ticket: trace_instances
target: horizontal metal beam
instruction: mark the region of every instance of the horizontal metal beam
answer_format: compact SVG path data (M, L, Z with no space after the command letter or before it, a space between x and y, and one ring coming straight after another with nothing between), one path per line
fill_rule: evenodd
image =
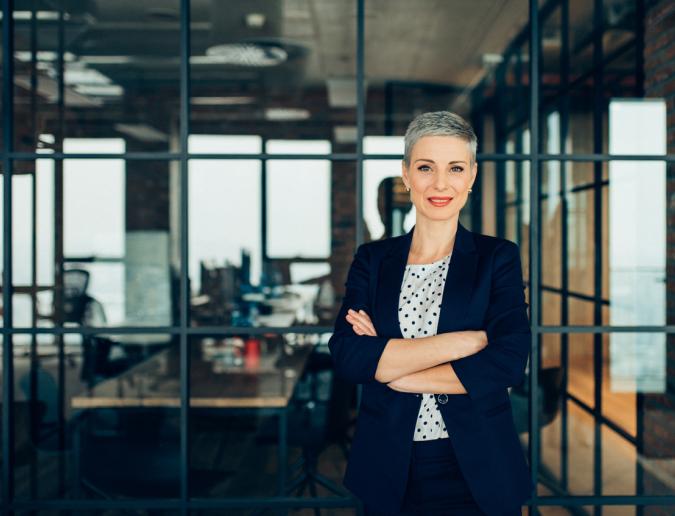
M22 152L9 152L8 157L16 161L80 159L97 160L123 159L128 160L154 160L159 161L188 159L196 160L309 160L354 161L359 160L359 155L355 153L301 154L274 154L270 153L248 154L202 153L180 153L160 152L156 153L144 152L137 152L106 154L80 153L55 153L49 154ZM628 155L594 154L500 153L477 153L477 161L577 161L586 162L609 161L654 161L675 162L675 155ZM402 154L363 154L362 159L367 160L402 160Z
M119 327L60 327L17 328L3 329L1 334L16 335L32 335L37 334L52 335L75 334L87 335L106 334L166 334L179 335L183 330L179 327L133 327L121 326ZM261 335L270 333L281 334L297 333L302 334L325 334L332 333L334 329L332 326L304 326L275 327L220 326L188 327L184 330L188 335L201 336L221 336L241 334L254 335ZM646 325L624 326L574 325L565 326L549 325L537 325L532 323L532 328L544 333L675 333L675 325Z

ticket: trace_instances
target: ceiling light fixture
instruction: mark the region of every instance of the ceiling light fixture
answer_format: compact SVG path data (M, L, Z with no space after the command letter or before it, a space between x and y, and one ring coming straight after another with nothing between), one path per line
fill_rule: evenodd
M218 63L246 66L263 67L277 66L287 61L288 57L288 53L282 45L273 43L263 42L242 42L238 43L225 43L212 46L207 49L206 55L215 58Z

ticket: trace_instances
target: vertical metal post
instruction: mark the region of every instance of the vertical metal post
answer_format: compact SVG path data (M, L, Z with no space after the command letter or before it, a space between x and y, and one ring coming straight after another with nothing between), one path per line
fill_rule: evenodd
M645 32L644 28L645 16L645 0L635 0L636 11L634 19L635 25L635 78L634 97L639 98L644 97L645 65L644 59L645 39Z
M190 0L181 0L180 9L180 153L180 248L181 255L180 274L180 396L180 483L181 515L188 516L187 502L190 496L189 476L190 456L189 452L190 378L190 358L188 334L190 304L188 272L188 138L190 131L190 47Z
M14 4L13 0L2 0L3 14L2 20L3 56L3 152L2 157L3 179L3 327L2 424L2 502L3 512L8 513L6 509L14 497L13 471L14 467L14 442L13 395L14 382L12 333L10 333L13 323L12 297L13 292L12 277L12 168L13 164L10 154L14 146L13 123L14 114L13 103L13 83L14 45L12 13Z
M267 265L268 261L268 228L267 219L268 215L267 198L268 172L268 160L265 158L261 160L261 214L261 235L262 267L263 273L268 269ZM265 134L262 141L262 147L263 153L267 153L268 138Z
M496 89L495 96L495 113L494 122L495 144L495 151L500 154L505 153L507 134L507 123L504 102L507 92L507 87L505 77L508 60L506 59L499 64L495 74ZM496 235L504 238L506 231L505 216L506 212L505 203L505 161L499 160L495 162L495 183L496 227Z
M635 40L636 44L635 53L635 78L634 97L641 98L645 96L645 64L644 59L645 37L645 19L646 13L645 0L636 0L635 31ZM637 416L636 433L636 452L638 457L642 457L644 452L643 440L644 438L644 419L642 415L644 412L644 404L645 398L643 392L636 392L636 412ZM635 465L636 470L635 475L636 480L635 485L635 491L636 495L640 495L644 493L644 469L640 460L636 460ZM636 516L643 516L645 507L643 505L636 505Z
M485 101L484 96L484 82L482 81L471 93L471 104L472 124L478 140L478 148L480 149L483 144L484 132L484 105ZM474 184L473 191L477 193L471 200L471 230L475 232L482 233L483 229L483 173L481 173L481 165L479 162L478 167L478 173ZM480 106L479 110L475 110L476 106Z
M30 119L31 151L37 151L37 88L38 84L37 75L37 0L32 0L31 6L30 29ZM38 323L37 295L38 279L37 270L38 266L37 225L38 210L37 205L37 160L33 160L30 168L32 172L31 197L32 206L31 243L31 323L32 327L37 327ZM30 338L29 403L31 442L37 442L39 431L39 399L38 370L39 364L37 335L33 334ZM38 460L37 453L33 452L30 457L30 466L29 477L30 487L29 491L32 498L38 497Z
M356 243L355 248L363 243L363 176L363 140L365 129L365 108L364 75L364 56L365 50L364 46L365 20L365 0L356 0L356 86L357 99L356 116L357 127L356 150L357 157L356 164L356 186L355 190L356 198ZM362 386L358 385L356 391L356 406L360 407L362 392Z
M522 208L523 200L522 189L523 161L516 161L513 168L515 176L514 180L515 184L515 217L516 243L522 243L523 225ZM514 86L516 93L517 101L516 106L517 114L516 118L520 118L521 103L523 86L522 59L522 52L519 46L514 53L516 58L515 71L516 84ZM516 135L514 143L514 150L517 155L523 152L522 138L518 128L514 128Z
M535 482L538 476L540 440L538 390L539 353L540 297L540 199L539 119L540 69L539 70L540 52L539 9L538 0L529 0L530 24L529 44L530 50L529 76L530 82L530 107L529 111L531 164L530 169L530 236L529 253L530 315L532 323L532 335L530 365L530 437L529 442L530 464ZM536 509L537 494L535 489L531 502L530 513Z
M66 473L65 455L66 439L66 419L65 414L66 406L65 340L64 335L57 335L58 349L58 398L57 402L58 432L59 453L58 466L59 492L65 493ZM58 160L55 167L57 178L55 182L56 209L60 215L55 218L55 224L58 237L57 242L56 263L58 271L58 280L54 298L58 302L55 312L57 315L57 325L63 325L64 321L63 312L63 280L64 258L63 201L64 197L63 182L63 174L64 160ZM58 125L58 132L56 140L59 152L63 152L65 135L65 7L65 0L61 0L59 4L57 58L58 94L58 105L57 109Z
M364 79L364 58L365 4L365 0L357 0L356 35L356 80L357 102L356 114L357 120L357 131L356 152L357 156L356 167L356 244L357 248L363 242L363 155L363 139L365 131L365 102Z
M569 0L561 0L561 11L560 90L562 94L560 101L560 155L567 152L566 144L569 128L569 109L570 105L569 76L570 51L569 42ZM569 317L569 277L568 254L568 221L567 172L572 163L563 160L560 165L561 229L561 325L567 325ZM560 472L561 486L564 493L568 487L568 432L567 389L569 360L569 335L564 333L560 335L562 379L561 434L560 455Z
M593 152L599 154L603 152L603 118L604 106L603 83L603 29L604 23L603 0L594 0L593 19ZM602 325L602 269L603 255L602 200L602 172L603 162L595 160L593 164L594 174L593 196L594 200L593 220L595 257L593 266L594 272L594 282L593 325ZM597 496L602 493L602 401L603 351L602 346L603 334L595 332L593 336L594 403L593 411L594 419L594 459L593 494ZM603 514L601 505L595 505L593 513L597 516Z

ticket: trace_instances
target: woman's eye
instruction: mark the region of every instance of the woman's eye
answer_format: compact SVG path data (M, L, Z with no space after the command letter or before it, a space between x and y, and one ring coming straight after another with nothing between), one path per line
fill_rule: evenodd
M431 170L429 166L423 165L419 167L418 166L418 170L424 171Z
M456 166L452 168L453 173L454 172L461 172L465 169L462 168L464 167Z

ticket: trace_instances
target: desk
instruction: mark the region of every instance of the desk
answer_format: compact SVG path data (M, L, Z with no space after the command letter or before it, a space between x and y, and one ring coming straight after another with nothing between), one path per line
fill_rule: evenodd
M109 340L123 348L125 352L133 356L134 354L142 359L147 358L153 349L170 344L172 339L172 335L162 334L128 334L102 333L98 336Z
M263 353L256 364L240 366L214 367L214 361L194 353L191 358L190 407L248 411L252 410L275 414L279 417L278 482L278 496L285 496L287 455L287 409L297 381L302 374L313 346L296 346L291 355L275 353ZM104 381L91 389L71 399L71 406L75 409L121 408L180 408L179 347L173 346L150 357L117 377Z

